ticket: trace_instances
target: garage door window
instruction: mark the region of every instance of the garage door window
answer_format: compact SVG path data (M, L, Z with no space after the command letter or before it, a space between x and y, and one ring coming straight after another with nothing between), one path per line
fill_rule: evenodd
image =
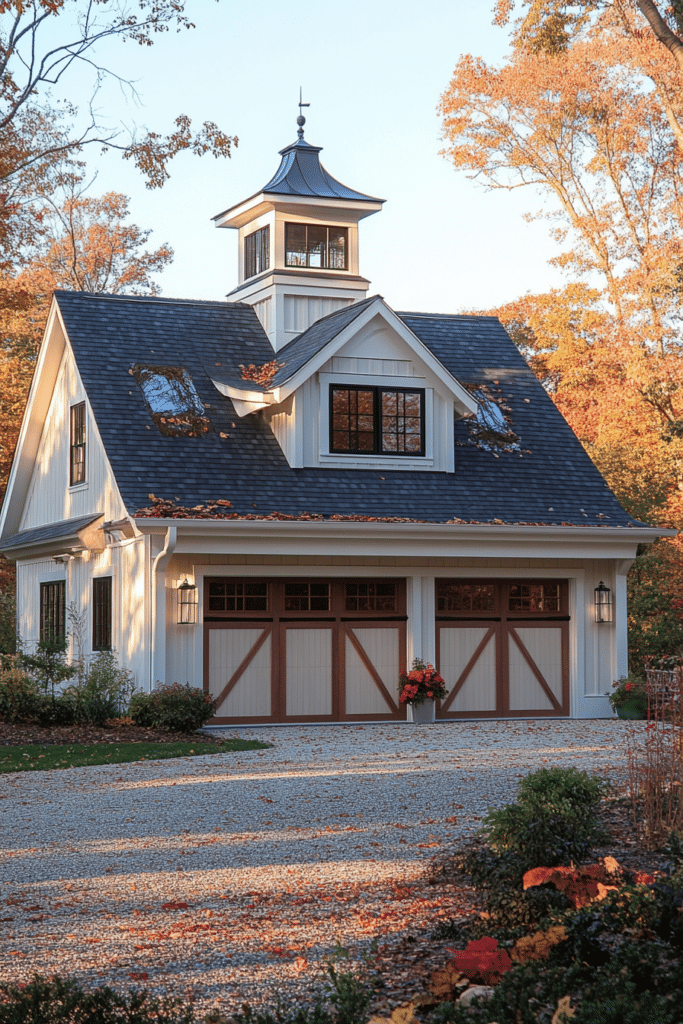
M519 584L508 585L508 611L515 612L560 612L560 588L559 583L551 583Z
M352 582L346 583L345 608L347 612L396 612L396 583L391 582Z
M285 583L285 611L289 612L298 611L328 611L330 607L330 588L328 583L297 583Z
M442 612L495 612L496 602L495 585L491 584L463 583L440 581L437 584L437 611Z
M221 612L268 611L268 597L267 582L237 582L216 580L209 583L209 610Z

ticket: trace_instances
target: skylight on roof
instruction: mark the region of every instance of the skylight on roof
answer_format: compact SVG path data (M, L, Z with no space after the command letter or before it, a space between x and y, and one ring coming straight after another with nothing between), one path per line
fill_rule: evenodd
M161 433L170 436L203 436L209 429L210 423L191 377L183 367L152 366L139 364L132 367L130 371L135 377L154 421Z
M502 408L486 387L469 387L468 389L477 402L478 406L476 417L468 420L470 443L489 451L495 450L514 451L519 451L519 436L512 430L510 418L505 414L510 411L508 407Z

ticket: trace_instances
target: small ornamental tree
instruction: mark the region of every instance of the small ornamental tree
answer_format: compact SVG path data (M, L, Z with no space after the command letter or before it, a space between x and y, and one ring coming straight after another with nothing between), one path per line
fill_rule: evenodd
M72 678L77 673L77 666L68 664L66 660L67 642L65 638L53 637L47 637L38 642L34 655L21 653L21 663L26 670L36 681L44 693L51 697L52 704L55 704L57 695L56 690L63 683Z

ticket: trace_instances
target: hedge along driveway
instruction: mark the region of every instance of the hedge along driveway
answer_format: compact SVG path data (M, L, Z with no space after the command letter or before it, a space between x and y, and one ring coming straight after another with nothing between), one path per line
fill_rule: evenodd
M240 737L274 742L270 750L174 760L0 776L0 977L23 982L35 971L56 971L84 982L126 988L135 984L197 1000L200 1009L216 1005L233 1012L246 1000L272 999L275 985L301 996L317 980L320 962L340 941L353 947L376 938L390 946L406 931L430 931L438 921L466 910L466 898L456 889L430 887L423 876L430 862L476 831L488 807L513 800L517 779L542 765L565 765L623 778L626 722L518 722L410 724L239 730Z

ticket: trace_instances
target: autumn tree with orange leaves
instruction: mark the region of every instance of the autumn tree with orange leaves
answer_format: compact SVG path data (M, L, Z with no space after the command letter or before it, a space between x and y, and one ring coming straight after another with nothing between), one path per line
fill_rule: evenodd
M98 44L118 39L149 47L160 33L194 28L185 11L185 0L0 0L0 267L16 259L35 227L35 215L42 207L40 196L48 193L64 162L79 158L90 145L118 150L141 170L150 188L161 187L169 177L168 165L173 158L185 150L197 155L229 156L238 141L212 122L206 122L195 132L190 119L182 113L177 116L173 130L166 135L147 129L132 133L110 126L97 117L92 101L103 79L111 76L135 92L131 84L122 81L113 68L98 61ZM77 120L74 106L56 107L45 98L45 90L63 82L75 65L88 66L93 71L93 97L85 97L88 115L84 120Z
M133 92L133 87L120 79L114 68L99 62L98 44L118 39L149 47L160 33L193 28L181 0L0 0L0 496L4 491L52 290L56 287L93 291L157 292L154 276L172 259L169 247L147 251L148 233L126 222L128 200L115 192L97 199L77 193L84 175L83 159L90 145L117 150L141 170L150 188L161 187L169 176L169 164L181 151L226 158L238 141L211 122L205 122L197 132L186 115L180 113L168 134L144 129L130 133L98 118L92 100L105 77L112 77ZM54 105L45 91L66 81L75 65L92 69L92 97L84 96L84 112L69 104ZM9 578L6 569L0 569L0 591Z
M526 295L496 310L534 369L626 508L634 515L660 525L683 527L683 353L681 349L683 265L683 62L683 2L665 11L645 0L589 0L564 3L559 0L523 0L520 18L513 24L510 55L499 67L469 55L461 57L441 102L446 157L490 189L527 188L543 196L559 254L551 261L565 272L569 284L544 295ZM678 540L666 552L666 588L683 583L683 551ZM495 20L506 24L513 9L512 0L498 0Z

